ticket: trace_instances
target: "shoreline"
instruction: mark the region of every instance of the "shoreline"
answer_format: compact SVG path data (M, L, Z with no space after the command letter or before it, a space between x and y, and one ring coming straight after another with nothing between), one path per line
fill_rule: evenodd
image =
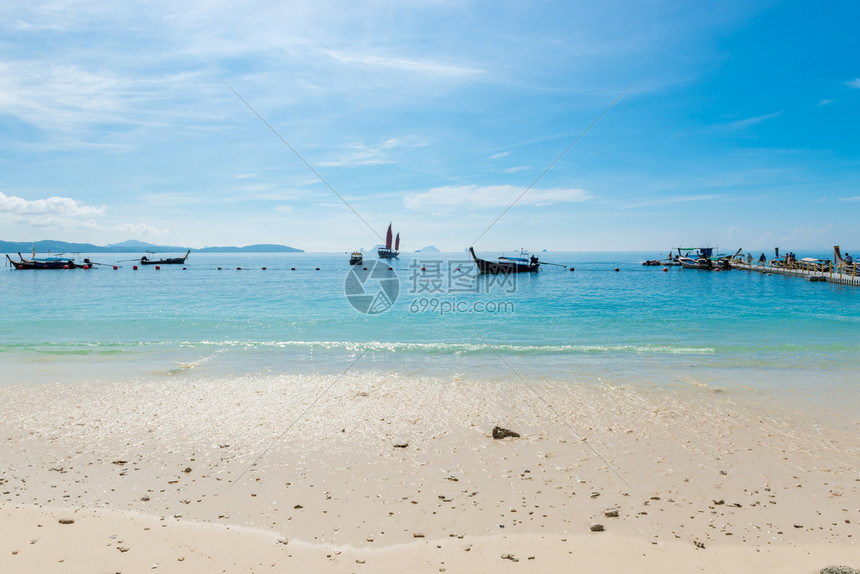
M465 377L431 378L384 372L349 373L337 381L309 376L254 376L223 378L155 378L135 383L74 383L0 388L8 415L0 424L3 523L13 523L18 549L0 545L0 565L34 564L26 560L61 560L50 571L83 572L119 564L145 547L161 568L186 572L201 552L223 568L262 569L252 558L257 552L280 565L300 564L332 571L356 571L363 559L373 572L422 567L427 571L482 571L562 568L573 552L577 563L612 569L615 558L645 571L676 570L679 562L696 571L774 572L835 564L860 565L860 510L856 504L860 479L860 432L836 429L805 413L740 403L709 388L677 393L651 388L473 381ZM163 539L150 544L144 532L190 529L187 555L181 564ZM131 531L121 536L130 552L106 551L113 539L75 542L75 532L94 528L103 534L113 524ZM496 424L522 433L520 438L493 440L490 432ZM29 539L52 541L31 557ZM167 525L145 531L137 528L143 520ZM68 556L89 545L80 564ZM62 526L56 521L69 513L76 523ZM588 532L598 522L606 532ZM325 556L340 549L339 561ZM519 562L499 557L512 552Z

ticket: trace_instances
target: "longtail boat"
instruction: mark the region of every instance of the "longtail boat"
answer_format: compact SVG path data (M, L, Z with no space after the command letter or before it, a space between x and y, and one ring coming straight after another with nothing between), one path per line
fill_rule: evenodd
M386 243L384 248L378 248L378 255L380 259L391 259L398 258L399 254L399 244L400 240L398 232L392 246L392 226L389 224L386 237Z
M20 252L18 253L20 260L16 261L11 258L7 253L6 256L10 264L17 269L21 270L30 269L68 269L83 268L88 269L93 266L89 259L84 259L84 264L78 264L73 259L56 256L52 256L41 258L34 257L30 259L25 259Z
M538 257L533 255L527 260L524 258L510 258L500 257L498 262L485 260L477 257L473 248L470 246L469 251L478 268L480 273L485 274L519 273L528 272L538 272L540 264Z
M183 257L166 258L157 260L150 260L147 256L143 256L140 260L140 265L157 265L180 264L184 264L186 260L190 253L189 249Z

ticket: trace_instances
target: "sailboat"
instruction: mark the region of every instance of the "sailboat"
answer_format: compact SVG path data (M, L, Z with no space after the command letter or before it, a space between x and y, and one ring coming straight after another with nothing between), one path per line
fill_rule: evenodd
M378 255L380 259L389 259L398 258L399 252L399 244L400 240L398 232L394 240L393 249L392 248L392 226L390 222L386 236L386 244L384 248L378 248Z

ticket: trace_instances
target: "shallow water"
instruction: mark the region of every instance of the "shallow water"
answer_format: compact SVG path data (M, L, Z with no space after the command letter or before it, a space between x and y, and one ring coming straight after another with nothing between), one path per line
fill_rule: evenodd
M860 364L860 292L857 288L740 271L712 272L641 266L654 253L542 253L541 259L561 264L510 280L475 275L466 254L405 254L391 265L376 268L380 276L352 275L347 254L192 254L185 266L131 268L130 262L115 270L108 266L86 271L1 271L0 284L7 306L0 320L0 384L87 380L128 380L164 376L224 376L291 373L333 376L348 369L522 381L555 379L576 384L648 385L667 389L712 388L829 411L856 412ZM373 314L356 311L356 278L369 297L382 292L397 297L390 309ZM90 258L109 264L134 256L97 254Z

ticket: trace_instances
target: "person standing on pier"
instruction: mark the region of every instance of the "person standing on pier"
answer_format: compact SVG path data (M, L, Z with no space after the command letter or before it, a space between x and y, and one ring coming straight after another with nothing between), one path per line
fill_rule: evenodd
M843 257L844 262L848 264L852 264L853 263L853 259L851 255L850 257L850 254L846 252L844 258Z
M762 253L759 259L759 261L760 265L764 266L766 261L766 257L764 253Z

